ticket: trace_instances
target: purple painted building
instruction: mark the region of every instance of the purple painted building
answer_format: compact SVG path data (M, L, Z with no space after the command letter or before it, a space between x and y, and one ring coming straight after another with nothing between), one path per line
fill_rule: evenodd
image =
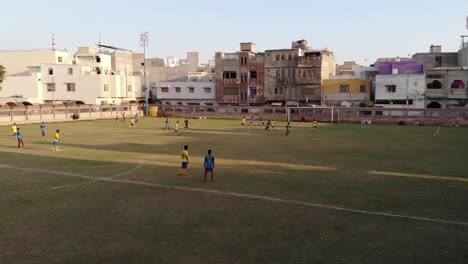
M407 74L424 74L425 72L424 63L420 61L402 61L398 62L381 62L379 65L379 75L390 75L394 74L398 75Z

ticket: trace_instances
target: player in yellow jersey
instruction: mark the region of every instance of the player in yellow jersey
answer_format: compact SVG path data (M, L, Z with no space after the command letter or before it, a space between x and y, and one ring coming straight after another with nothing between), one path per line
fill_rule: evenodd
M119 121L120 117L119 112L116 112L115 121L115 122Z
M130 128L135 128L135 119L133 116L131 119L131 123Z
M241 126L246 126L246 119L244 116L242 120Z
M318 123L315 118L312 123L312 128L318 128Z
M177 121L175 125L174 134L175 135L180 136L179 125L179 121Z
M56 130L56 131L53 143L53 152L57 152L60 151L59 148L60 132L60 130Z
M13 137L16 138L17 138L17 128L16 123L14 123L11 128L13 133Z
M187 170L189 162L189 158L188 145L185 145L184 148L181 153L182 164L181 168L179 172L179 176L183 175L184 176L188 176L187 174Z

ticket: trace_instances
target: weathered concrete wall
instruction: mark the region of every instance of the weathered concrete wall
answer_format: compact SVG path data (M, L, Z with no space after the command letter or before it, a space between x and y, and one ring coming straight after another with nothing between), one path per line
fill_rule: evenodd
M407 106L413 108L424 108L425 106L424 94L426 85L425 74L408 74L404 75L377 75L376 82L376 105L383 105L378 102L384 100L413 100L413 104ZM396 92L390 92L386 89L388 85L396 85ZM402 107L405 105L396 105L388 104L384 107Z
M412 56L412 58L416 60L421 61L424 63L426 70L430 70L439 67L454 67L458 66L458 53L456 52L446 52L442 53L418 53Z
M459 66L461 66L468 67L468 42L466 45L465 43L465 48L461 49L458 53L458 58Z

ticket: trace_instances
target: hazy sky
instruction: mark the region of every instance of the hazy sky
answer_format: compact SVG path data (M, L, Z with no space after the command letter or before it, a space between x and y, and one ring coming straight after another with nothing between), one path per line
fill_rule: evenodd
M35 0L2 1L0 12L0 50L36 49L50 47L52 32L56 35L57 49L67 49L74 52L78 46L92 46L98 43L98 33L102 33L102 43L140 52L139 33L145 31L151 33L148 56L170 56L185 57L186 51L200 51L202 61L211 59L216 51L234 52L238 50L240 42L256 42L259 50L289 48L293 40L305 38L313 48L328 48L334 52L338 62L355 60L363 64L370 64L380 57L408 56L417 52L426 52L431 44L443 45L443 51L456 51L461 43L460 35L468 35L468 31L465 27L465 18L468 14L468 0L393 0L389 1L367 0L343 0L325 1L303 0L288 1L268 0L237 0L233 1L183 0L161 1L157 0L111 1L100 1L80 0L76 1L58 0L39 1Z

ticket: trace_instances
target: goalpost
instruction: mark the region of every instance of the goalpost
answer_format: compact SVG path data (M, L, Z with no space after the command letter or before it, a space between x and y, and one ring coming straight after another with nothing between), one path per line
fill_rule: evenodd
M322 112L324 110L329 112L330 117L329 121L334 124L334 108L332 107L287 107L286 109L287 121L290 122L291 120L291 116L292 112L296 110L297 114L307 116L305 117L312 115L312 119L315 115L324 116ZM308 121L311 121L310 117Z

